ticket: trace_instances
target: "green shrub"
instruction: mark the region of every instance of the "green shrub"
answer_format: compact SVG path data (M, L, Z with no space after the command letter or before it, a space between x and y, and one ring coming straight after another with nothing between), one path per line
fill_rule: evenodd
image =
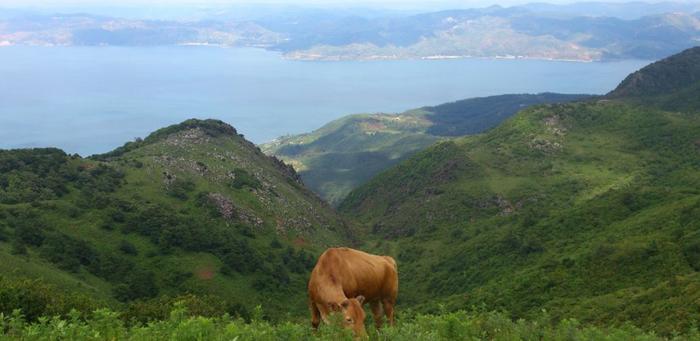
M239 168L233 170L234 175L234 179L231 186L237 189L241 189L247 187L254 189L258 189L262 186L260 182L252 175L243 169Z
M35 321L42 316L66 316L72 310L77 310L83 312L89 312L99 306L99 303L94 300L84 296L76 294L69 294L57 289L50 285L46 284L39 280L21 279L9 279L0 277L0 314L4 314L4 316L10 316L15 310L19 310L24 318L29 321Z
M155 282L155 278L153 272L139 269L133 269L132 271L128 272L122 283L115 286L113 291L114 297L121 301L128 301L146 298L152 298L158 295L159 290Z
M13 239L11 243L11 254L16 255L27 255L28 251L26 245L21 240L17 239Z
M43 227L32 222L29 221L15 228L15 235L16 239L20 241L24 244L34 246L41 246L44 241L45 237L44 231Z
M188 179L182 179L178 178L167 185L166 189L166 193L171 196L181 200L187 200L191 192L195 190L196 186L194 182Z
M125 254L130 255L138 255L138 249L133 244L126 240L122 240L119 245L119 250Z
M89 266L98 259L98 254L87 242L75 239L60 233L52 233L47 236L40 249L40 253L42 257L57 265L59 268L73 272L77 272L81 266Z

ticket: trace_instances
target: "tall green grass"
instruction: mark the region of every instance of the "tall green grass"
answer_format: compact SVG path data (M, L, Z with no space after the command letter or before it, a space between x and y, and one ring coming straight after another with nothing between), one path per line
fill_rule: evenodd
M131 324L124 322L119 313L105 309L96 310L88 316L83 316L75 310L65 318L55 317L43 317L32 323L27 322L19 310L8 316L0 315L0 339L7 340L352 340L353 336L349 331L333 326L323 326L315 333L307 323L284 322L273 324L262 319L262 309L256 309L250 322L228 316L213 317L191 316L183 304L176 304L168 319L142 323ZM511 320L505 314L494 312L471 312L460 311L435 315L415 315L399 320L396 326L379 329L368 328L370 340L586 340L700 340L700 333L694 328L686 334L663 337L642 330L630 325L612 328L603 328L583 325L576 320L568 319L555 323L550 323L545 313L540 320Z

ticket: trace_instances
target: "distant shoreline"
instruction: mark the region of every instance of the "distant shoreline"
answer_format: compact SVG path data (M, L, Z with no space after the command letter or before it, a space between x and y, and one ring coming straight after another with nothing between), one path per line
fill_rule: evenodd
M451 60L476 59L485 60L535 60L542 61L565 62L590 63L599 62L604 62L609 61L604 59L581 59L559 58L532 57L526 56L476 56L466 55L462 56L456 55L411 56L406 56L402 57L394 56L372 56L357 58L350 58L343 56L320 56L296 57L283 54L282 57L287 60L294 61L306 61L329 62L356 61L390 61L413 60L438 61Z
M457 60L473 59L478 60L522 60L541 61L564 62L587 63L617 61L617 59L611 59L595 58L591 59L577 58L557 58L537 57L522 55L506 55L484 56L462 55L442 55L438 54L425 56L411 55L400 56L396 55L376 55L357 57L353 57L344 55L302 54L297 51L285 52L269 48L269 46L241 46L203 42L185 42L176 44L150 45L139 46L133 45L126 46L122 45L53 45L31 44L16 44L10 41L0 41L0 48L17 47L69 48L74 47L80 48L101 47L128 48L183 47L187 48L192 47L196 47L230 49L256 49L278 54L280 58L290 61L313 62L358 62L419 60L432 61ZM636 60L634 59L620 59L623 60Z

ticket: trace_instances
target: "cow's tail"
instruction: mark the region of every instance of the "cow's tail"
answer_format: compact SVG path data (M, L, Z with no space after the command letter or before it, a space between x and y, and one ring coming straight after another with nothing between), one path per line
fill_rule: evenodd
M398 269L397 264L394 258L390 256L384 256L387 260L393 266L394 270L396 270L398 273Z
M389 256L385 256L388 262L392 265L394 270L393 273L390 270L387 274L388 278L385 278L385 294L389 300L384 303L384 309L387 313L387 317L393 326L393 305L396 301L398 293L398 281L399 277L397 264L394 258Z

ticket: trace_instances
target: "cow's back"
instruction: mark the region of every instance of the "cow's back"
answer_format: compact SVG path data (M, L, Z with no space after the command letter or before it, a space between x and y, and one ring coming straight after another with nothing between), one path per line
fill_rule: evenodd
M320 256L315 268L312 272L309 284L309 294L313 296L317 295L321 288L325 291L334 288L343 292L346 297L364 296L369 300L378 300L388 296L395 297L398 283L398 276L395 262L392 257L372 255L361 251L348 248L332 248L327 250Z

